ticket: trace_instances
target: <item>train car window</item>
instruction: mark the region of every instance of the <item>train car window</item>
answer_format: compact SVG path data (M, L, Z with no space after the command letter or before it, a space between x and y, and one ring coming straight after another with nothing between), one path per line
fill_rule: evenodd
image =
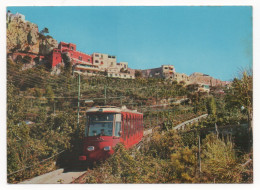
M120 134L119 134L121 130L121 114L116 114L115 117L115 125L114 132L114 136L118 137L122 135Z
M122 135L120 134L121 128L121 122L116 122L115 128L115 132L114 136L119 137Z
M114 115L116 114L107 114L103 113L105 114L97 114L89 115L88 135L89 136L112 136L113 129L113 125Z

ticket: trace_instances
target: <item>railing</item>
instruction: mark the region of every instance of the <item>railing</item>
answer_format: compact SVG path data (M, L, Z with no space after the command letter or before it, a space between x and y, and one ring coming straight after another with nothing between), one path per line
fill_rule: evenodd
M80 69L79 68L83 69L87 69L88 70L89 69L97 71L99 71L99 68L94 67L90 66L85 65L87 66L78 65L74 67L76 68Z
M11 173L7 174L7 176L10 176L17 173L25 170L36 166L40 164L40 163L47 162L45 161L52 159L50 158L54 158L54 157L59 155L65 151L66 150L63 150L58 153L54 155L39 162L38 162L35 164L28 166L25 167L21 169Z
M209 115L207 114L203 114L205 115L202 115L198 117L192 119L184 122L180 124L179 124L172 129L176 130L184 130L185 126L193 123L196 122L201 121L199 120L205 118Z

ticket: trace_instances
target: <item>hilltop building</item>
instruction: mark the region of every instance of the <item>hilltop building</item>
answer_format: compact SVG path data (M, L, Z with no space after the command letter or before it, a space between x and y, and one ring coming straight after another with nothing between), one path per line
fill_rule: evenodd
M183 82L187 85L191 83L189 76L183 73L179 73L175 72L174 75L174 80L178 82L179 84L179 82Z
M210 90L210 86L224 86L228 84L226 81L222 81L214 78L206 74L200 73L197 72L193 73L189 76L183 73L177 73L177 71L174 75L174 80L178 82L184 82L185 85L196 84L198 84L198 89L196 90L203 92L209 92Z
M64 59L65 55L72 64L73 71L75 71L81 73L85 75L92 76L99 74L99 67L94 65L93 66L92 56L79 51L77 51L76 46L75 44L71 43L60 42L57 49L56 47L51 53L50 60L52 69L55 70L57 65L58 67L60 64L64 64L63 61L63 57Z
M80 52L76 50L76 45L71 43L60 42L57 49L56 47L51 53L50 60L52 69L55 70L58 65L63 64L63 56L66 56L70 60L72 64L73 70L84 75L88 76L105 75L109 77L118 78L134 79L135 77L133 69L128 68L128 62L121 62L117 63L116 56L100 53L94 53L90 55Z
M110 77L117 78L121 78L134 79L135 77L135 71L132 69L128 67L128 63L126 62L117 62L116 56L112 55L105 54L101 53L93 53L92 58L93 56L93 65L95 65L99 67L100 71L107 73L107 76Z
M143 77L147 78L151 77L158 78L168 79L173 80L175 71L175 69L173 65L162 65L161 67L157 68L142 70L141 70Z
M226 85L226 82L224 81L219 80L212 77L206 74L196 72L194 73L189 76L189 80L194 84L194 83L196 84L212 86L222 86Z

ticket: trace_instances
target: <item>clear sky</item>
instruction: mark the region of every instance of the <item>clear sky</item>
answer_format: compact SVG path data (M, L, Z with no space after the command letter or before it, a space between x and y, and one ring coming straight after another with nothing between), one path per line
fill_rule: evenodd
M77 50L90 54L94 52L106 53L117 56L117 62L124 61L128 62L130 68L137 69L143 69L159 67L163 64L169 64L174 65L177 72L184 73L189 75L195 72L199 72L210 75L221 80L229 80L233 79L241 68L245 68L252 67L252 8L247 6L229 6L224 7L192 6L180 7L176 6L138 7L129 7L125 6L117 7L104 7L8 7L7 9L14 13L18 12L25 15L27 20L38 25L40 30L47 26L50 32L49 35L53 36L57 41L71 42L77 45Z

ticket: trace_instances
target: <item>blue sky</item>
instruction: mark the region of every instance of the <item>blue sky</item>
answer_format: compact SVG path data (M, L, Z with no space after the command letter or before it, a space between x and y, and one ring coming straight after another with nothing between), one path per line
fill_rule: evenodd
M47 26L50 32L49 35L53 36L58 42L63 41L77 44L77 50L90 54L94 52L106 53L116 55L118 61L125 61L129 63L129 67L136 69L143 69L159 67L163 64L171 64L175 66L177 72L184 73L189 75L195 72L201 72L222 80L230 80L235 77L241 68L247 68L252 66L252 8L247 6L221 6L217 7L201 6L164 6L150 7L146 6L136 7L129 7L125 6L117 7L57 7L8 7L7 9L14 13L18 12L25 15L27 20L32 22L38 25L40 30Z

